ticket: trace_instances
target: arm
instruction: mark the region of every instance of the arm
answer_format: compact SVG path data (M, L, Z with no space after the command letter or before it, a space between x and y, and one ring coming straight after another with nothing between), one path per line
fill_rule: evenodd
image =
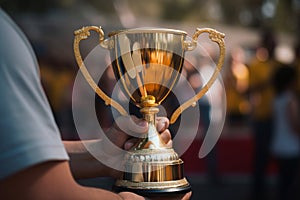
M63 142L66 149L69 155L70 159L69 163L71 171L75 179L88 178L90 178L100 176L105 176L110 175L110 169L94 158L94 156L89 153L85 146L88 145L101 145L101 140L90 140L86 141L65 141Z
M77 184L72 175L73 174L77 178L82 178L108 175L116 177L121 174L113 170L102 164L87 151L86 146L90 146L101 149L106 148L105 140L92 140L81 142L82 141L63 142L71 158L70 164L66 161L48 161L28 168L4 180L0 181L0 197L6 199L91 199L144 199L144 198L129 192L124 192L117 194L105 190L93 188L84 187ZM130 149L136 141L136 138L133 138L127 135L114 125L108 132L109 138L115 144L126 150ZM136 118L130 119L122 116L119 120L120 125L125 124L132 132L141 134L146 131L148 127L146 123L142 122ZM168 127L168 120L165 118L158 119L157 128L161 132L163 140L171 146L171 137L169 132L166 128ZM136 121L136 124L129 124ZM190 194L185 195L189 196Z
M70 171L69 165L67 161L50 161L31 167L16 174L0 182L0 195L1 199L12 199L35 200L41 200L39 199L47 200L58 199L62 200L77 199L87 199L91 200L95 199L108 200L144 200L145 198L130 192L122 192L118 194L105 190L96 188L84 187L77 184L74 180ZM166 200L179 200L177 199L188 200L191 196L191 192L174 198L162 198ZM161 199L160 197L156 199Z
M93 188L83 187L77 184L74 180L70 171L69 165L67 161L51 161L40 164L34 166L24 170L0 182L0 197L4 199L29 199L31 200L46 199L101 199L106 200L117 199L145 199L135 194L126 192L117 194L105 190Z

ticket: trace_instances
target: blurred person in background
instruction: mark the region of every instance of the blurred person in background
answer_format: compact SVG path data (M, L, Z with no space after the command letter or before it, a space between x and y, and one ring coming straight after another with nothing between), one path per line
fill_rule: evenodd
M265 199L265 175L267 166L270 156L269 150L273 131L272 104L273 98L273 88L271 82L271 77L278 64L275 58L274 53L277 41L272 29L266 28L262 31L260 46L256 50L256 54L249 66L249 88L250 102L252 109L251 117L254 137L254 158L253 181L253 186L252 190L254 199Z
M278 177L278 192L280 200L284 200L288 199L291 200L296 199L295 195L295 191L292 190L295 185L295 181L299 172L300 150L300 144L299 103L296 96L296 91L297 75L295 67L289 66L281 66L275 73L273 79L273 85L275 89L275 97L273 102L274 114L274 134L271 145L271 152L277 161L279 166Z
M114 193L106 190L82 186L77 183L74 178L85 178L103 176L119 177L121 172L108 167L101 163L89 153L86 146L98 148L100 156L111 149L107 139L86 141L68 141L62 142L58 128L55 122L51 109L47 100L40 81L38 65L35 55L26 37L5 12L0 9L0 24L1 28L0 37L0 112L2 116L0 122L0 199L116 199L145 199L141 196L128 192ZM145 121L132 117L122 117L117 119L119 127L115 124L107 131L108 138L116 146L125 150L130 149L136 142L136 138L129 137L125 132L121 131L120 127L126 127L127 131L140 135L147 132L148 125ZM162 138L170 147L172 140L168 128L168 122L166 118L158 119L157 128L161 133ZM123 155L116 155L110 158L118 165ZM182 199L189 199L191 194L189 193Z
M295 57L294 64L296 68L296 72L299 78L300 76L300 38L299 38L294 49ZM297 93L298 99L300 102L300 79L298 78L296 91ZM300 37L299 34L298 37Z
M240 125L247 120L250 108L248 100L247 92L249 87L249 70L245 63L245 53L242 47L235 47L231 52L228 63L229 69L225 72L227 72L224 77L224 82L226 90L227 104L227 116L229 125Z

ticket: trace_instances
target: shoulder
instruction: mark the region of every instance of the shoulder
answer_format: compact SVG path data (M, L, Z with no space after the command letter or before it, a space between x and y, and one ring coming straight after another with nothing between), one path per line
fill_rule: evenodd
M0 8L0 25L1 29L0 34L0 44L1 44L0 48L1 68L8 67L12 68L13 66L18 67L18 71L22 68L20 67L25 65L33 67L32 70L35 71L38 69L37 61L33 50L28 40L24 34L11 18Z
M0 25L1 29L0 34L0 91L1 95L0 102L0 112L3 116L0 121L0 164L0 179L1 179L35 164L51 160L66 160L68 159L61 140L59 131L56 124L49 105L41 85L37 62L32 49L28 41L25 36L13 21L0 9Z

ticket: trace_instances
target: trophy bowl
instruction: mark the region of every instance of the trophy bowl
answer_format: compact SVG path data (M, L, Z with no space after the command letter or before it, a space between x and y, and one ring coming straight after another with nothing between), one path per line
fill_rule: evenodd
M192 51L197 45L197 40L200 34L204 33L208 33L211 40L219 45L220 51L219 59L212 77L195 96L178 107L170 118L170 123L174 123L181 113L200 99L208 90L217 77L224 61L225 52L224 35L216 30L207 28L201 29L197 29L192 38L188 41L186 32L179 30L155 28L141 28L115 31L108 34L108 38L104 40L104 33L101 27L93 26L88 26L75 31L74 50L76 60L86 80L97 94L100 97L104 100L106 104L114 107L123 115L128 115L124 108L117 102L106 95L98 86L94 81L87 70L81 57L79 46L80 41L89 37L91 29L99 34L99 42L102 47L109 50L113 69L116 78L124 94L139 108L144 118L148 123L149 128L147 133L131 150L127 152L124 158L124 171L122 176L115 183L114 190L118 192L123 191L131 191L144 196L183 194L190 191L191 187L184 175L183 162L173 148L167 147L161 139L159 134L156 129L156 115L159 111L158 106L168 95L180 77L184 61L184 56L186 51Z

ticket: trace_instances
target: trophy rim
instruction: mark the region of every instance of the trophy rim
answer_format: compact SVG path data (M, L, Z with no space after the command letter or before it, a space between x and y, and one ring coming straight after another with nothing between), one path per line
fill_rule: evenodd
M128 34L147 33L167 33L181 35L187 35L187 32L180 30L175 29L161 28L145 27L141 27L143 28L124 29L113 31L108 34L109 38L110 37L123 33Z

